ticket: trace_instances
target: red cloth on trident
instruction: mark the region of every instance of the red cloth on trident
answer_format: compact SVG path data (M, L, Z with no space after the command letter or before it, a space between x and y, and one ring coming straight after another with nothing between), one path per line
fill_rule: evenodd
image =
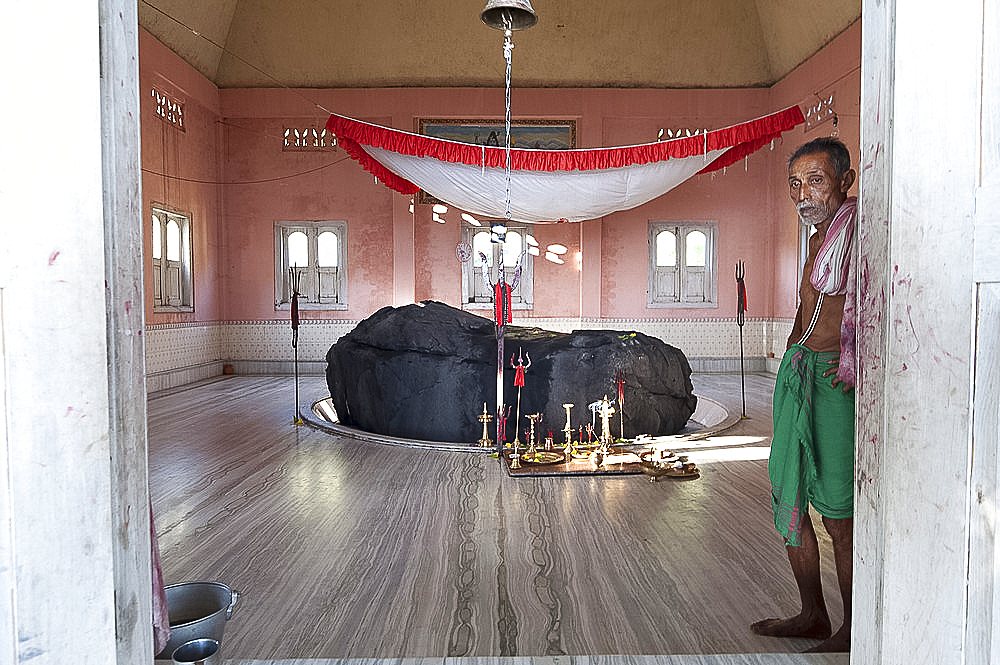
M298 293L294 292L292 297L291 308L291 319L292 339L291 343L292 347L297 349L298 331L300 323L298 301Z
M511 304L511 287L501 278L494 286L495 320L497 325L502 325L506 323L512 323Z
M511 367L515 369L514 386L520 388L525 386L525 371L531 364L530 357L529 355L527 365L525 365L519 351L519 356L516 366L513 354L510 363Z
M515 387L523 387L525 384L525 367L522 365L518 365L515 372L514 383Z

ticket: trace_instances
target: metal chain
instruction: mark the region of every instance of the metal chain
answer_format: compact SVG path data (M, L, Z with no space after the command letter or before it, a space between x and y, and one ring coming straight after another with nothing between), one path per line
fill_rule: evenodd
M511 164L510 146L511 142L511 69L513 44L511 40L511 26L509 18L505 16L505 33L504 54L506 62L505 85L505 122L506 130L505 153L506 199L506 213L505 218L507 222L511 222L511 180L510 176Z

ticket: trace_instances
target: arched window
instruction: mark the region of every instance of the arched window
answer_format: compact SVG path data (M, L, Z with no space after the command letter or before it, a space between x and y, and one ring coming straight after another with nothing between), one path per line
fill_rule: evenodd
M339 267L338 237L333 231L324 231L319 234L317 244L317 265L320 267Z
M300 231L296 231L289 234L287 238L288 264L291 267L296 267L307 268L309 265L308 250L308 239L306 233Z
M162 226L162 222L159 216L155 212L152 216L152 257L155 259L162 259L162 234L163 230Z
M275 309L289 308L294 293L298 292L298 306L303 309L346 309L347 280L346 224L342 222L276 222L275 227Z
M503 263L505 268L514 268L517 264L522 252L523 243L521 233L508 229L503 247Z
M484 309L492 306L494 296L493 291L487 284L496 284L498 263L503 266L505 280L511 284L514 279L514 270L520 258L521 270L519 284L511 293L511 302L514 309L529 309L532 305L532 257L530 252L524 252L528 235L528 227L508 224L504 243L494 243L488 226L477 226L465 220L462 228L463 240L472 246L473 257L462 264L462 299L467 309ZM485 264L480 254L486 257ZM487 273L484 281L484 268Z
M676 236L671 230L663 230L656 234L655 259L655 265L659 267L672 267L677 265L676 259L677 255Z
M181 251L180 229L179 225L175 219L171 219L167 221L166 230L166 256L168 261L180 261Z
M718 227L717 222L649 222L649 245L647 307L703 307L716 306L717 300L716 260L715 243Z
M154 311L193 311L192 287L192 268L190 238L190 220L188 216L156 207L152 211L151 220L152 289L153 293Z
M706 263L707 238L705 233L699 230L695 230L688 233L686 239L686 243L685 262L686 266L695 266L704 267Z
M485 265L492 267L493 263L493 250L491 242L491 234L487 231L479 231L474 234L471 242L473 249L473 267L480 268L484 265L481 254L486 257Z

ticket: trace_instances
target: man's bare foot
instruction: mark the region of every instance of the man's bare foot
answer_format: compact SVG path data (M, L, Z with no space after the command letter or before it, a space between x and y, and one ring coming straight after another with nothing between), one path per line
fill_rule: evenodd
M780 637L801 637L823 639L829 638L832 632L829 618L824 616L814 618L801 615L784 619L771 618L752 623L751 630L755 633L760 635Z
M849 652L851 644L850 631L845 629L844 626L838 632L820 644L805 651L804 653L820 653Z

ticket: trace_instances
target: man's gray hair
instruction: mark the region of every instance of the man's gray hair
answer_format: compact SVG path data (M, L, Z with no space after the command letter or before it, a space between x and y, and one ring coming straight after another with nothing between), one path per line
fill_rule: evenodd
M834 137L821 137L801 145L788 160L789 169L797 159L806 155L826 153L835 169L835 176L840 177L851 168L850 152L843 142Z

